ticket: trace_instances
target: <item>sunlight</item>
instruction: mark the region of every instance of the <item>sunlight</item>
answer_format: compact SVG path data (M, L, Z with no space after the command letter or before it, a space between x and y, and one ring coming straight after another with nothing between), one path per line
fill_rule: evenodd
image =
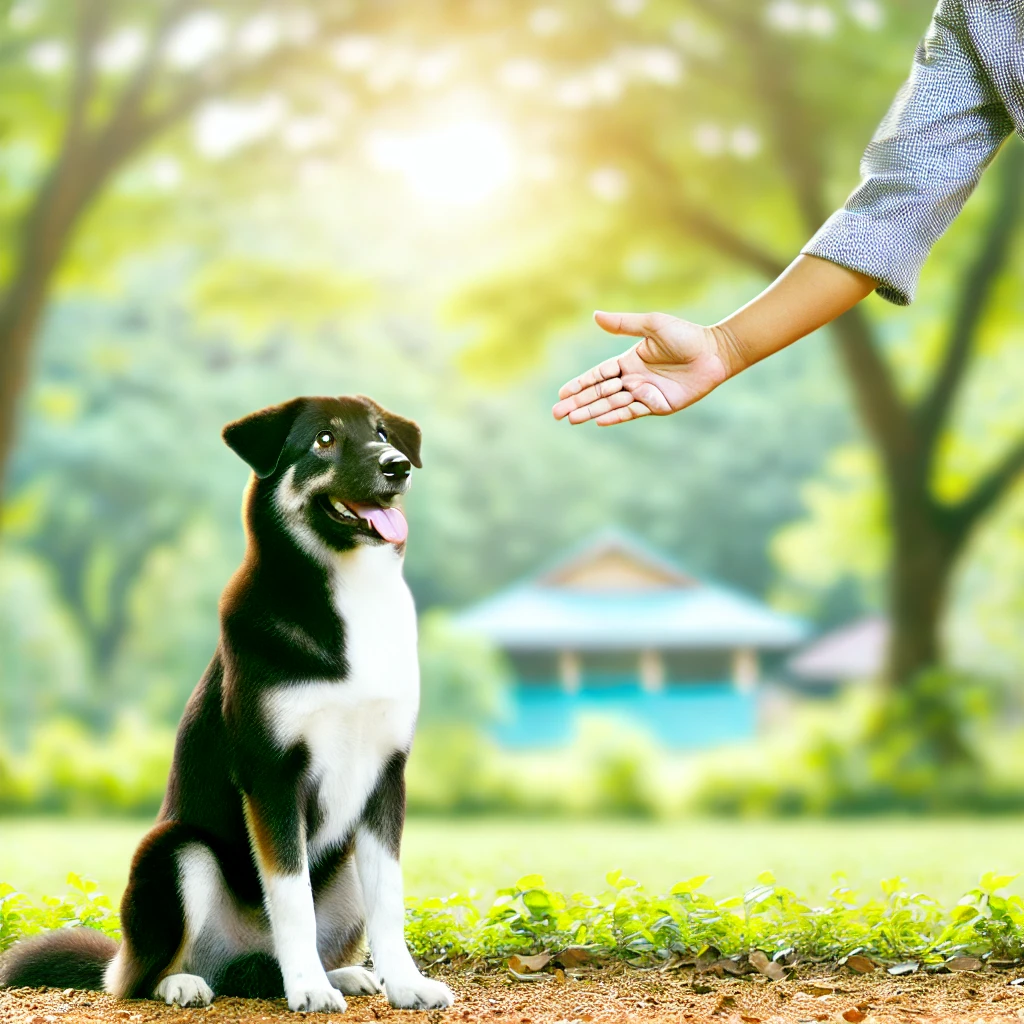
M514 169L514 152L508 133L500 123L487 120L463 120L412 133L376 132L369 139L369 156L377 167L402 174L411 189L424 199L450 206L465 206L475 204L492 197L512 178Z

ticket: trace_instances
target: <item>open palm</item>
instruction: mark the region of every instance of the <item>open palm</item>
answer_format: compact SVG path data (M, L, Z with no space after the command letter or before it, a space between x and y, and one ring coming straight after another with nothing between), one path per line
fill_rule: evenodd
M730 375L721 340L713 328L704 327L663 313L595 313L596 322L609 333L641 337L641 341L620 355L605 361L562 386L553 413L556 419L568 418L574 425L592 419L603 427L650 415L667 415L687 407L721 384Z

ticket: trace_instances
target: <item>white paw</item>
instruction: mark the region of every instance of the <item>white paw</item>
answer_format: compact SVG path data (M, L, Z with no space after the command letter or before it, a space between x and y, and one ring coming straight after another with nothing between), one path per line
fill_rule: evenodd
M394 982L385 977L382 982L391 1007L402 1009L446 1009L454 1003L454 996L448 986L441 982L417 974L410 978Z
M327 972L327 976L332 986L346 995L371 995L383 991L372 974L364 968L359 966L348 966Z
M178 1007L199 1006L207 1006L213 1001L214 992L202 977L189 974L174 974L166 977L159 983L154 992L154 998L163 1000L169 1005L177 1003Z
M289 1010L300 1012L342 1012L346 1010L347 1004L345 999L341 992L328 984L326 987L319 986L315 987L311 986L288 989L286 993Z

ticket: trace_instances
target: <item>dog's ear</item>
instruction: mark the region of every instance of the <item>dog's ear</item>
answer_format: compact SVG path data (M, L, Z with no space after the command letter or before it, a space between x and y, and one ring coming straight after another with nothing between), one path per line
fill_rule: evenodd
M249 465L259 478L268 477L275 472L284 446L292 427L305 399L297 398L281 404L265 408L228 424L223 428L222 436L226 444Z
M394 446L410 459L414 467L422 469L422 463L420 458L421 438L421 430L416 422L383 410L383 417L389 440Z

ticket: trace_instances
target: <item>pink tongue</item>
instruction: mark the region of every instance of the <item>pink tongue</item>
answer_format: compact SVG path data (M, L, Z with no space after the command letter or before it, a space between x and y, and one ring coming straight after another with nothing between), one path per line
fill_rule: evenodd
M353 504L349 506L359 517L368 521L382 538L392 543L397 544L403 543L406 539L408 534L408 524L402 512L397 508L384 508L372 505L361 505Z

